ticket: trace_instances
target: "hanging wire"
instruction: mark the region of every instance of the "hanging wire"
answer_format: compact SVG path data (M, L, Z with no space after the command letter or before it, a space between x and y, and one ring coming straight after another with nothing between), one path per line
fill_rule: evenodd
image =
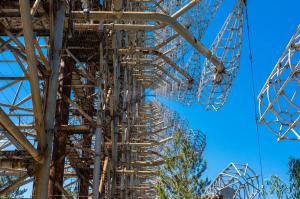
M255 87L254 75L253 62L252 48L250 34L250 29L248 15L248 8L247 3L245 4L246 10L246 18L247 34L249 53L249 57L251 76L252 89L254 108L254 115L256 127L257 141L258 147L259 163L260 167L261 179L262 186L263 186L264 186L263 167L262 163L261 146L260 136L259 132L258 117L256 101L256 97L255 92L256 94Z

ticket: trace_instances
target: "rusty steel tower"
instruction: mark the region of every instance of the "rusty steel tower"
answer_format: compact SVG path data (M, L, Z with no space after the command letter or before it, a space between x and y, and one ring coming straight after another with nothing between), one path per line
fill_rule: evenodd
M147 95L149 89L155 94L187 104L193 103L198 101L208 109L219 110L226 100L240 65L245 0L237 0L210 48L203 45L201 39L223 0L52 0L1 0L0 5L0 168L0 176L15 176L12 183L0 188L0 196L27 183L32 183L32 198L155 198L156 194L154 188L159 167L164 161L160 155L160 149L172 139L172 133L176 128L185 129L198 139L203 139L201 143L205 144L205 137L198 131L190 131L188 126L173 112L156 100L148 100ZM205 58L204 65L200 61L200 56Z

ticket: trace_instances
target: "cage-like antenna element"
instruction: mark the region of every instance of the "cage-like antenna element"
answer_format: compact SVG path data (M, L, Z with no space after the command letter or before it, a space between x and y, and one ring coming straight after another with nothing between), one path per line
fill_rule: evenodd
M259 182L258 177L253 170L249 168L248 164L238 164L230 163L216 178L209 186L206 192L206 196L213 196L220 195L224 198L237 199L251 199L256 197L259 192Z
M259 121L264 124L278 137L278 141L285 139L290 140L300 140L300 135L299 133L300 127L300 60L300 24L292 37L282 55L275 66L258 96L259 108L259 112L260 116Z
M222 27L216 38L213 43L211 48L214 55L224 64L223 68L217 67L208 59L206 59L200 80L198 92L198 99L200 103L204 105L208 109L212 109L216 111L223 106L226 101L237 73L240 66L240 61L243 29L244 11L245 4L243 0L238 0Z

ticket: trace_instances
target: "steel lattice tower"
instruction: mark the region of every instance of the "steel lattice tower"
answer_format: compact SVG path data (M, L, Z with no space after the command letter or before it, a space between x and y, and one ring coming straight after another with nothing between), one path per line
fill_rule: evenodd
M238 0L209 50L200 41L223 0L171 0L165 1L135 0L2 0L0 3L0 63L1 67L0 78L0 176L13 176L12 183L0 189L0 196L32 181L32 197L37 198L92 198L155 198L156 194L154 188L159 167L165 161L160 156L163 146L173 139L171 134L177 129L181 129L194 139L194 148L202 154L205 144L205 136L199 130L190 130L188 124L172 111L156 100L151 101L147 100L147 90L152 90L155 95L159 95L188 104L198 101L208 108L218 109L225 103L233 81L239 68L243 26L244 0ZM205 58L204 67L200 62L200 56Z

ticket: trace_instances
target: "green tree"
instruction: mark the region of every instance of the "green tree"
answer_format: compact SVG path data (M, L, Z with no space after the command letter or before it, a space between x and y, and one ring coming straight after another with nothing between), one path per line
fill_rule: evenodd
M164 154L165 164L160 168L159 177L159 181L156 188L158 195L159 199L166 199L170 198L175 199L197 199L202 198L205 189L208 184L209 183L207 179L202 179L201 177L206 168L206 163L202 157L202 152L195 151L195 147L192 146L188 136L184 133L177 131L174 136L174 139L171 144L164 149Z
M265 192L265 196L266 198L267 194L274 195L279 199L288 199L290 194L289 191L289 186L280 179L280 177L276 176L271 176L271 178L265 182L267 190L269 191Z
M281 180L280 177L276 176L271 176L271 178L270 179L266 181L265 185L266 185L265 189L263 191L264 198L267 198L267 194L274 195L279 199L287 199L291 198L300 199L300 159L290 158L289 163L289 183L286 183Z
M299 199L300 197L300 160L298 159L290 158L289 163L289 175L290 187L290 191L292 198L296 198Z

